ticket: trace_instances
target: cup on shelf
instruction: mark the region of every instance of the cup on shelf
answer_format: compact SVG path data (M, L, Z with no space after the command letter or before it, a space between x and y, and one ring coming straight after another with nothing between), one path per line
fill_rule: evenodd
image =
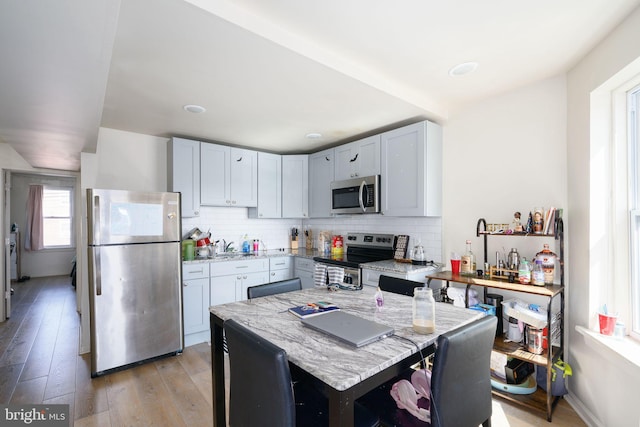
M460 272L460 259L451 259L451 270L453 274L459 274Z

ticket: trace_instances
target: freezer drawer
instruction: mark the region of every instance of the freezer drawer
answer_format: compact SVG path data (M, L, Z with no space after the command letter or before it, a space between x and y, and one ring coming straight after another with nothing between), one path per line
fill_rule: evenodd
M183 346L181 271L180 242L118 245L98 247L89 247L89 259L91 323L92 376L104 371L163 355L181 351Z

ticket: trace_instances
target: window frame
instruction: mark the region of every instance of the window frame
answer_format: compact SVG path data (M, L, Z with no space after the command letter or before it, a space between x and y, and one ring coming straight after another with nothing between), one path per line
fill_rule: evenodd
M43 191L66 191L69 196L69 217L49 216L45 216L44 207L43 205L43 221L48 218L69 219L69 245L44 245L44 250L72 249L75 248L75 236L74 229L75 231L74 202L74 187L70 185L55 185L45 184L43 187Z
M627 178L628 192L627 208L629 215L629 284L630 318L629 333L632 337L640 340L640 267L637 261L640 257L640 116L640 83L627 92L627 148L628 170Z

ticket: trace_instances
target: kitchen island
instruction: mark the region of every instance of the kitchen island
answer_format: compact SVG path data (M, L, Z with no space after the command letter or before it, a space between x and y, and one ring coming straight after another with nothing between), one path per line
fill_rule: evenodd
M375 289L367 287L359 291L344 291L330 292L324 288L307 289L211 307L212 370L214 409L214 426L225 426L225 403L223 335L224 320L233 319L262 337L285 350L290 363L321 381L329 398L330 425L353 425L353 401L420 360L419 347L425 356L432 351L432 347L439 335L471 322L483 316L480 312L441 303L436 303L436 331L432 334L423 335L415 332L412 327L412 297L389 293L385 295L385 305L382 311L377 310L374 300ZM349 346L326 335L303 326L299 319L287 311L290 307L302 305L313 301L329 301L337 305L344 311L394 328L394 335L359 348Z

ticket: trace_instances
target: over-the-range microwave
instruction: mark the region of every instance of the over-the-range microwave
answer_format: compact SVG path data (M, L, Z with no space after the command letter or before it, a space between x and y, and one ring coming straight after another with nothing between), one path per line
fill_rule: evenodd
M380 213L380 175L370 176L331 182L331 214L367 214Z

